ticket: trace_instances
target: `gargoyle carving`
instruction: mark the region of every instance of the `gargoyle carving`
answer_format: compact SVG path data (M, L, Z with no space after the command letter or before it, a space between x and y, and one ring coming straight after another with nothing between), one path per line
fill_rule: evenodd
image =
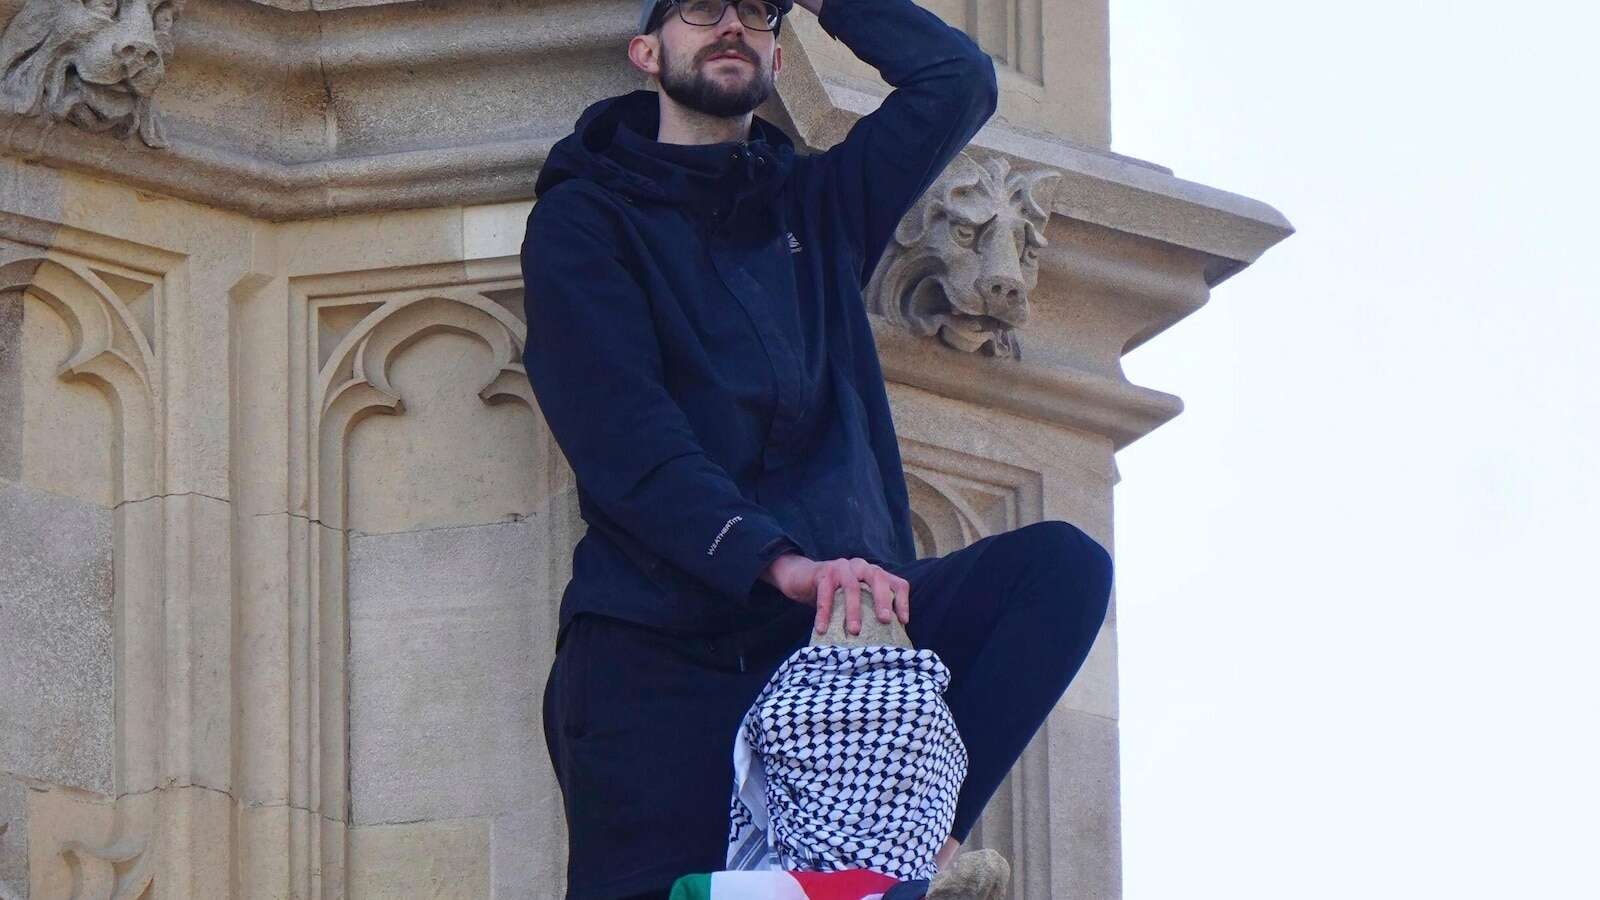
M164 78L166 61L173 49L173 25L184 0L28 0L0 36L0 111L69 122L92 132L111 132L125 139L136 133L150 147L166 147L167 141L151 96Z
M1029 316L1029 294L1038 280L1037 249L1046 245L1042 232L1050 215L1046 186L1060 177L1060 172L1045 169L1011 172L1004 158L975 159L963 153L951 163L898 225L891 242L866 288L868 308L918 335L937 334L944 344L959 350L1003 357L1020 357L1018 331Z

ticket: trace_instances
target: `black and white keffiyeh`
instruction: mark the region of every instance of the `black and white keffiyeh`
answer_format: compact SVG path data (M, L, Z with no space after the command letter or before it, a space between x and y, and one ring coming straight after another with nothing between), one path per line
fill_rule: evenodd
M937 872L935 854L950 832L958 794L967 769L967 754L943 696L950 672L932 651L886 646L851 647L819 645L799 649L779 667L744 718L734 745L735 781L731 806L727 867L731 870L770 869L817 871L864 868L902 879L932 878Z

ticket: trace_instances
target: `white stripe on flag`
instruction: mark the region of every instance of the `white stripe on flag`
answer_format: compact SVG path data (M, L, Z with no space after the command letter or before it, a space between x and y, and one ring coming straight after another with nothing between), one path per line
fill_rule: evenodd
M784 872L736 871L722 871L713 873L711 881L712 900L803 900L807 900L807 895L796 880Z

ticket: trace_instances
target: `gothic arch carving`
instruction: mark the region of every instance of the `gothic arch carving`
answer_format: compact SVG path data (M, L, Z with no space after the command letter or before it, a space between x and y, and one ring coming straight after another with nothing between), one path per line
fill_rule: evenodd
M546 464L530 475L553 500L570 475L547 433L521 363L526 330L517 313L522 308L520 275L515 258L484 261L475 276L463 279L452 269L399 269L309 276L290 281L295 310L292 355L303 361L290 377L301 385L298 440L302 441L304 466L292 465L288 488L292 504L311 524L305 559L297 565L306 591L308 618L293 625L304 653L293 664L306 686L292 701L292 720L301 723L296 741L306 748L298 772L291 778L317 815L289 821L290 844L301 849L292 867L303 880L308 897L345 897L351 860L352 797L350 778L348 554L352 436L366 417L407 415L406 387L390 376L410 347L439 334L461 335L486 347L491 363L481 382L471 385L479 401L488 406L523 403L533 413L535 453Z
M911 504L918 557L947 554L988 536L1012 530L1043 518L1043 478L1042 473L947 447L902 437L901 452ZM996 848L1013 860L1022 835L1038 829L1038 823L1029 824L1029 815L1040 802L1029 793L1048 778L1048 761L1043 743L1036 743L1002 784L972 834L969 846Z
M369 414L402 414L406 404L388 377L391 365L408 347L433 334L452 333L475 338L487 346L496 367L491 377L476 390L483 403L523 402L537 415L538 409L520 359L526 333L522 323L503 306L479 295L453 296L428 295L393 299L374 310L341 339L317 376L318 442L318 489L313 516L330 527L343 528L345 520L346 443L353 427Z
M91 846L77 841L67 842L62 852L71 870L73 900L105 897L109 900L140 900L152 884L151 855L146 852L148 841L137 838L123 838L104 845Z
M32 257L0 266L0 298L11 295L40 302L67 323L72 350L56 371L59 378L93 384L105 393L114 415L113 427L120 436L121 458L114 467L113 503L156 496L158 467L155 413L158 397L151 375L156 365L151 343L115 290L86 264L71 259Z
M919 542L918 555L943 555L989 535L1007 531L1039 519L1042 514L1042 475L1033 471L911 439L901 439L902 459L910 498L914 532Z
M112 552L117 571L112 602L117 713L113 742L116 761L109 814L115 822L116 838L104 844L56 834L59 860L69 873L72 898L104 897L131 900L147 896L154 878L152 855L147 851L158 826L151 789L157 785L170 735L165 717L125 715L124 708L162 709L158 700L167 688L161 652L169 632L160 576L164 528L161 510L146 501L163 494L160 414L162 403L157 353L138 316L110 280L150 292L153 317L165 286L164 274L124 269L109 261L99 262L57 249L0 265L0 301L38 302L60 318L68 332L69 351L56 370L57 378L94 385L106 396L113 419L112 503L117 524Z
M947 488L940 483L937 473L913 469L908 466L905 473L910 498L914 532L918 542L917 553L919 557L944 555L969 544L981 536L976 523L952 500Z

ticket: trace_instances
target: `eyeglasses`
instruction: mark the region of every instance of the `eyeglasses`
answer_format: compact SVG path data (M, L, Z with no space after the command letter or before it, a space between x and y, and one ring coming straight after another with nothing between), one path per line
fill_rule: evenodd
M761 31L775 30L780 18L780 11L776 5L765 0L668 0L664 7L677 6L680 18L687 24L701 26L714 26L720 22L728 6L734 6L739 20L744 27Z

